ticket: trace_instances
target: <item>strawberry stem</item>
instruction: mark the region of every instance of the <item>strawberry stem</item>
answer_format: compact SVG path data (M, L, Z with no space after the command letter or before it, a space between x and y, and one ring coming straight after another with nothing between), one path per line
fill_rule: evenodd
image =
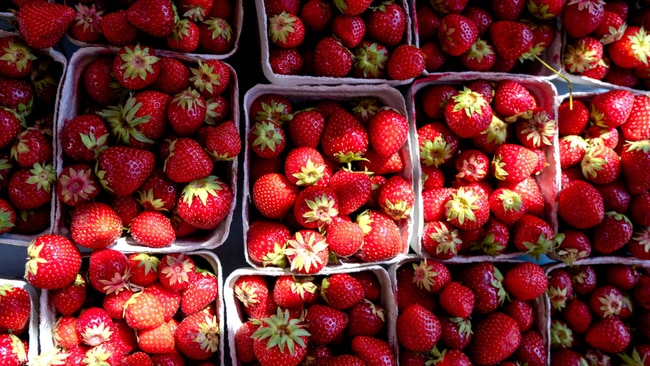
M536 55L533 55L536 60L537 60L548 69L550 70L564 80L567 84L569 92L569 109L572 110L573 108L573 101L572 90L573 90L571 81L565 76L558 71L556 70Z

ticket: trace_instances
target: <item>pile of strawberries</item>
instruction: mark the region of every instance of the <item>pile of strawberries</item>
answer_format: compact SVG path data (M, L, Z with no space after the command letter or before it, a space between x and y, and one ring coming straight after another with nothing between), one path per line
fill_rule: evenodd
M403 365L419 365L430 364L463 366L468 365L526 364L530 366L547 366L546 348L539 317L540 311L543 307L542 296L545 292L548 284L545 272L539 265L532 262L480 262L448 265L435 259L429 258L404 262L396 268L396 297L398 312L396 323L396 334L400 347L399 362Z
M151 364L179 364L192 361L204 361L218 357L221 342L219 286L215 265L207 254L173 253L156 256L145 253L126 254L109 248L95 250L83 259L73 243L61 235L47 234L39 237L30 244L25 276L32 285L43 290L42 296L47 297L47 308L43 309L44 321L51 327L53 342L52 348L45 346L35 363L40 364L75 365L84 364L136 365Z
M645 2L638 2L590 0L590 1L568 3L562 13L562 24L567 38L562 59L566 71L573 74L607 82L616 85L642 89L647 89L650 78L648 58L650 54L650 35L647 30L650 25L650 9Z
M241 147L238 129L231 106L233 96L234 74L230 66L219 60L184 62L171 57L159 56L150 47L136 44L122 47L115 53L88 54L76 63L74 73L79 77L75 97L81 109L67 113L58 129L62 164L57 169L57 196L61 206L61 220L57 224L57 232L68 230L75 244L94 249L108 247L123 235L123 229L127 228L131 243L151 248L169 247L176 239L203 235L217 230L234 208L233 165Z
M426 56L426 72L459 71L538 73L540 68L535 58L552 59L544 55L556 36L558 26L557 17L566 1L546 0L517 1L507 0L497 0L488 2L450 1L421 1L416 1L416 29L420 46Z
M564 238L556 252L560 259L568 263L593 255L630 255L642 259L650 259L650 216L650 176L647 169L650 164L650 97L643 95L635 95L629 91L613 89L595 94L590 97L573 100L572 110L569 100L564 100L558 108L559 146L560 163L562 170L562 186L558 196L558 210L559 230Z
M323 94L321 99L293 100L274 92L262 93L252 101L248 112L250 127L247 133L249 154L248 178L251 201L246 246L249 261L257 265L287 267L294 272L305 274L317 273L329 262L381 262L390 260L405 252L408 245L406 238L411 227L413 206L415 197L409 172L410 162L407 143L409 124L404 112L389 106L377 96L360 94L346 99L333 99L333 94Z
M633 264L612 263L608 264L585 264L568 267L563 265L555 266L548 272L549 286L547 291L551 305L550 332L551 364L560 366L586 364L610 365L608 364L645 365L650 358L650 277L645 268Z
M23 287L9 281L0 281L0 364L8 366L17 366L24 365L28 359L28 352L31 341L34 346L38 340L30 340L28 336L31 317L31 300L29 292Z
M0 39L0 234L10 233L19 234L37 234L50 227L51 202L55 181L54 161L52 139L54 112L59 83L62 77L63 67L60 60L55 60L52 53L39 52L26 45L23 39L16 35L6 35Z
M307 0L264 0L264 7L257 9L258 15L265 27L268 52L268 61L271 71L278 75L307 75L320 77L406 80L419 76L425 68L425 54L418 48L410 44L410 31L411 23L405 1L395 0L376 2L369 0L337 1Z
M424 225L421 240L422 252L433 258L444 260L460 254L480 253L492 256L517 252L537 257L552 251L555 246L555 236L537 178L547 170L553 176L553 170L546 156L551 157L552 145L558 131L553 112L540 104L539 96L528 90L524 83L508 79L499 81L477 80L469 81L464 84L425 84L415 93L418 148L422 174L422 218Z
M334 273L322 276L310 276L247 274L234 279L235 302L243 322L234 335L237 360L243 364L279 365L288 366L306 364L321 366L348 365L397 365L394 350L388 342L388 327L392 325L389 319L386 284L381 282L375 270L366 270L347 273Z
M83 45L94 44L105 44L118 47L138 43L144 43L157 49L165 49L181 53L199 53L215 55L226 55L234 50L240 30L236 28L237 8L240 4L234 0L204 0L200 1L144 0L125 2L110 2L87 0L72 1L64 4L42 1L11 0L18 9L15 13L17 28L29 45L38 48L46 48L54 46L66 32L70 39Z

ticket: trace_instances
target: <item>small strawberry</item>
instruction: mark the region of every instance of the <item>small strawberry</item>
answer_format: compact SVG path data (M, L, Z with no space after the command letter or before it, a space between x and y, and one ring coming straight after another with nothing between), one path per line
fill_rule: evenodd
M125 88L132 90L140 90L150 85L158 78L160 71L159 57L155 56L155 51L149 47L136 44L131 46L129 45L121 47L115 55L113 63L112 70L116 80ZM147 0L138 0L141 1L149 1Z
M446 123L438 122L431 122L417 128L419 155L421 164L428 166L438 167L442 164L450 160L458 149L459 141L459 137L447 127Z
M321 296L330 307L341 310L346 310L363 300L364 292L362 285L356 278L349 274L345 273L339 273L335 274L332 274L324 278L321 283L321 288L320 292Z
M388 157L399 151L406 141L408 134L409 127L407 118L396 110L388 108L383 108L371 117L368 123L368 131L369 141L374 150L382 157Z
M142 330L138 334L137 342L140 349L144 352L154 355L151 359L163 354L168 354L176 350L175 345L174 334L167 322L155 328ZM178 354L178 358L182 359L182 357Z
M82 341L85 345L93 347L108 342L115 330L114 324L108 313L103 309L99 307L88 307L81 311L77 318L76 329L81 338Z
M650 98L644 95L634 96L634 102L628 119L620 128L622 134L627 140L636 141L650 138L650 125L647 121L650 114Z
M37 163L44 164L52 160L53 150L51 142L48 139L41 131L33 127L25 129L19 133L11 147L11 153L10 155L18 165L24 168L28 168Z
M400 344L407 349L415 351L420 351L424 352L432 349L439 339L441 335L441 327L440 322L433 312L418 304L411 304L401 311L397 318L396 325L396 332L397 338Z
M16 14L16 18L20 35L27 45L34 48L48 48L54 46L64 35L69 25L74 21L75 13L74 9L66 5L46 2L37 1L21 6Z
M285 148L286 144L286 138L284 129L279 125L270 121L257 121L251 128L249 132L249 144L253 152L260 157L268 159L279 156Z
M27 248L29 258L25 265L25 277L29 283L35 287L43 289L53 289L62 288L68 285L74 281L78 272L81 267L81 256L77 247L69 240L61 235L49 234L37 236Z
M647 179L646 170L640 168L646 165L650 157L650 140L647 139L634 142L626 143L623 147L620 158L621 158L621 170L628 190L630 194L641 194L649 189L650 185Z
M196 180L205 179L209 176L212 171L214 166L213 162L208 154L197 140L189 137L180 137L174 139L169 142L169 151L164 162L163 170L168 178L177 183L188 183Z
M27 344L17 336L10 333L0 334L0 348L2 351L0 355L0 361L4 365L18 366L23 365L27 362Z
M72 349L82 344L81 337L76 328L77 322L77 318L73 316L61 316L56 319L54 325L53 323L52 332L53 338L56 345L64 349Z
M134 241L141 245L152 248L160 248L169 246L175 241L175 233L169 218L158 211L150 210L146 210L135 217L130 226L129 232Z
M532 300L542 295L547 290L548 281L543 269L537 264L530 262L526 262L517 264L508 270L504 276L503 285L508 293L509 293L516 298L523 300Z
M122 223L120 218L114 210L107 204L99 202L90 202L77 206L73 211L70 226L70 233L75 244L83 246L87 248L96 249L105 248L114 243L122 235Z
M109 131L101 118L95 115L78 115L66 121L60 135L61 145L66 156L81 162L90 162L97 158L99 154L109 146L107 146L109 135Z
M453 317L467 318L471 315L474 305L475 296L470 288L456 281L450 281L441 290L439 299L441 307Z
M180 323L174 333L174 344L179 351L186 356L194 360L206 360L219 351L220 331L219 323L216 316L201 312L197 312L184 318Z
M451 197L445 204L445 216L447 221L453 226L463 230L473 230L481 227L489 220L489 206L488 195L481 191L470 186L458 188L454 193L451 193Z
M199 135L203 135L203 139L202 143L205 149L214 161L231 161L235 160L241 151L241 141L237 125L232 120L228 120L221 123L217 126L208 126L202 127L199 131Z
M369 144L367 130L355 116L344 110L337 110L328 118L321 140L321 146L325 155L341 163L349 163L353 161L360 160L367 151Z
M309 340L310 344L321 345L326 345L331 343L343 334L348 324L348 316L343 310L339 310L326 305L315 304L308 307L306 313L304 321L310 333Z
M389 50L384 46L377 42L371 42L367 40L363 40L352 50L354 57L352 75L357 78L368 79L380 79L385 77L389 58ZM394 75L399 80L406 80L411 78L413 74L420 75L423 70L420 70L420 57L415 49L405 49L399 52L403 55L393 59ZM414 62L414 67L401 67L407 64L399 60L401 57L403 60L410 59Z
M610 254L615 252L627 244L632 238L634 230L633 225L626 215L618 213L614 211L609 211L605 213L603 220L600 223L593 227L592 240L592 246L595 251L601 254Z
M0 75L12 78L22 78L28 76L34 68L34 60L37 59L33 52L20 37L14 35L1 38L0 41L0 58L3 60L0 63Z
M433 258L441 260L450 259L457 255L461 249L463 243L458 231L444 221L433 220L431 221L426 221L424 225L422 237L422 248Z
M262 219L258 219L253 221L250 225L247 234L246 247L249 258L256 263L261 263L265 265L272 264L276 266L286 266L286 259L283 252L287 241L291 239L292 235L287 226L279 222Z
M2 316L0 316L0 328L18 335L23 332L27 328L30 316L31 302L29 294L25 288L12 285L8 283L0 286L0 308Z
M284 12L268 17L269 40L275 45L284 48L294 48L300 46L304 39L305 35L305 29L302 21L298 16L285 12Z
M131 24L127 18L127 9L120 9L115 11L107 13L101 18L99 25L103 36L110 45L120 47L137 42L138 28Z
M647 43L650 42L650 36L646 30L642 27L628 26L624 31L622 37L607 46L607 50L612 62L618 66L625 68L643 67L648 65L648 57L650 54L650 48Z
M438 28L438 38L444 51L451 56L459 56L467 51L478 38L478 27L474 21L459 14L448 14L443 18L439 27Z
M379 335L386 325L386 310L365 298L361 302L357 303L347 310L348 320L348 326L346 330L346 335L352 338L358 335L375 336Z
M333 36L327 36L319 40L316 44L314 51L314 59L320 61L313 64L313 71L316 76L329 77L344 77L348 75L352 69L354 61L352 52L341 43L338 39Z
M8 201L4 199L0 199L0 234L8 233L8 232L12 231L15 226L16 220L16 211L12 205Z
M128 258L125 254L114 249L108 248L95 250L90 254L88 269L88 280L91 286L96 290L102 293L107 294L119 292L127 288L130 275L130 266Z
M57 178L57 189L56 191L58 199L67 206L74 207L94 200L100 191L100 185L95 176L92 167L86 164L81 163L67 166L62 169Z
M173 31L175 23L176 11L174 4L169 0L137 0L129 5L127 12L127 18L131 24L143 32L154 37L166 37Z
M364 14L367 30L367 36L374 41L380 42L387 47L391 47L398 46L403 39L407 26L407 13L399 2L391 1L382 3L375 7L371 7L369 13Z
M188 287L190 283L190 278L194 273L196 269L196 266L192 257L181 253L170 253L163 256L160 263L158 272L160 282L167 288L176 291L182 290Z
M355 15L359 15L366 11L370 6L372 2L371 0L335 0L334 3L335 8L340 12L344 14Z
M178 311L181 301L181 293L178 291L170 288L158 281L146 287L143 291L149 292L155 296L158 299L162 306L162 310L165 320L169 324L174 324L173 317ZM160 272L159 277L160 279Z
M465 69L473 71L489 71L494 65L497 57L493 46L486 41L479 38L472 45L468 51L461 55L460 61Z
M344 169L335 172L330 179L329 186L334 192L336 196L338 204L338 213L341 215L348 215L359 209L368 203L372 190L372 183L371 179L367 174L360 172L355 172Z
M130 194L137 190L145 181L154 168L154 154L146 150L136 148L121 146L111 146L99 154L96 173L102 186L110 192L118 196L125 196Z
M253 345L254 341L251 335L258 329L259 325L256 321L248 320L241 325L236 331L235 336L235 348L238 359L244 362L252 362L256 360Z
M133 284L144 287L150 285L158 280L158 269L160 261L157 257L146 253L133 253L128 256L131 270L131 275L130 280Z
M352 48L356 47L362 40L366 33L366 25L362 17L358 16L341 14L334 17L332 21L332 33L341 40L341 42L345 47Z
M567 223L577 229L585 229L595 226L603 220L605 212L602 197L598 191L589 183L582 181L573 181L565 188L560 193L558 199L558 212L561 218Z
M123 316L128 325L135 330L150 329L156 328L165 322L163 313L162 312L162 306L157 298L152 294L148 292L137 292L132 295L124 305L124 314Z
M390 177L382 187L378 197L380 206L385 213L395 220L408 219L411 215L414 204L414 193L411 183L400 176L396 175L391 177Z
M254 182L251 192L252 200L255 206L260 213L267 218L276 219L282 218L288 211L294 207L294 203L298 195L298 190L297 186L293 185L284 174L274 173L269 173L262 176Z
M510 60L517 59L530 50L534 45L534 36L532 30L525 24L519 21L505 20L500 20L492 24L490 28L490 33L493 45L498 55L506 60Z
M176 133L181 136L189 136L195 134L201 126L205 118L207 110L205 99L194 89L189 88L184 91L176 94L167 108L167 114L168 122Z
M363 244L363 231L359 225L355 222L351 222L342 220L333 220L333 222L328 226L326 240L330 251L339 257L348 257L357 253Z
M506 292L502 286L503 276L497 267L487 261L470 265L461 273L458 279L462 284L472 289L475 295L475 302L474 311L480 314L484 314L495 311L498 306L504 302L506 297Z
M190 53L195 51L199 48L200 40L200 31L198 25L194 22L186 18L178 20L171 34L166 37L166 42L169 49L178 52L183 52Z
M210 17L210 18L199 23L199 46L201 50L207 53L220 55L221 54L225 54L231 51L235 40L234 33L230 22L218 17Z
M368 210L358 216L356 220L364 232L364 243L357 255L358 258L366 262L372 262L389 259L394 257L403 251L403 244L399 229L396 223L388 216L376 210Z
M329 251L327 243L324 236L317 231L306 229L296 231L292 239L288 240L284 249L284 253L290 264L291 270L301 274L313 274L322 270L327 264Z

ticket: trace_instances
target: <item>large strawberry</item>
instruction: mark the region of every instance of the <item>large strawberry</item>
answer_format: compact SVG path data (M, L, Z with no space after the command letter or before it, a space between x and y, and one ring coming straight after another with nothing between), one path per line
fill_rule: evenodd
M156 328L165 322L161 303L154 295L149 292L137 292L130 296L129 300L124 305L123 317L129 326L136 330Z
M407 118L394 109L388 108L384 108L373 115L368 123L368 132L370 144L377 153L383 157L388 157L398 152L405 142L408 136L409 126Z
M29 258L25 265L25 277L33 286L43 289L55 289L65 287L74 281L78 272L81 267L81 256L77 247L69 240L61 235L51 234L47 234L36 237L30 244L27 249Z
M118 196L126 196L134 192L143 184L154 168L155 156L149 151L136 148L121 146L111 146L99 155L97 169L96 173L102 185L110 192Z
M92 252L89 259L88 272L88 276L89 282L94 289L102 293L107 294L119 292L127 288L130 275L130 266L128 258L125 254L114 249L104 248Z
M27 344L17 336L10 333L0 334L0 361L4 365L17 366L24 365L27 361Z
M343 109L334 112L327 121L321 140L321 146L325 155L341 163L347 163L361 159L368 149L369 143L367 130L355 116Z
M174 332L175 345L180 352L186 356L194 360L205 360L209 358L219 351L220 330L217 316L202 312L197 312L184 318L180 323Z
M160 212L151 210L146 210L134 218L129 229L130 236L139 244L147 247L156 248L168 247L172 244L176 237L175 231L169 218Z
M326 345L331 343L344 334L345 329L348 324L348 316L344 311L333 308L326 305L315 304L308 307L306 311L305 322L310 334L309 340L310 344L321 345Z
M90 202L85 204L78 206L73 210L70 226L70 232L73 240L76 244L93 249L98 249L107 247L115 242L122 235L122 223L120 218L114 210L107 204L100 202Z
M317 231L305 229L295 232L294 237L287 242L284 252L288 261L289 261L291 270L301 274L311 274L316 273L323 269L327 263L329 251L327 243L324 236Z
M383 2L379 6L371 7L370 12L366 14L365 20L367 27L367 31L366 35L371 39L379 42L388 47L393 47L398 45L403 39L407 25L407 15L404 9L397 1Z
M430 350L439 340L441 333L441 327L440 322L433 312L419 304L411 304L401 311L397 318L396 325L396 331L397 337L401 345L410 350L424 352Z
M177 15L175 7L171 0L137 0L128 7L126 16L130 23L143 32L156 37L165 37L171 34L175 25Z
M489 103L482 95L467 88L464 89L450 98L445 107L444 114L447 125L455 134L462 138L469 138L479 134L489 127L492 120L492 109Z
M504 360L514 353L519 346L521 339L521 334L517 324L514 319L500 312L494 312L489 315L478 323L474 329L474 334L472 343L469 350L471 359L478 364L496 364Z
M169 141L168 153L164 162L163 170L167 177L173 181L179 183L187 183L201 179L206 179L213 170L214 164L211 158L198 141L189 137L179 137Z
M16 19L18 22L18 29L22 37L29 46L35 48L48 48L54 46L64 35L69 25L73 22L75 15L74 9L66 5L54 3L36 1L25 5L20 8L16 15Z
M508 20L502 20L493 23L490 28L490 35L496 51L499 56L506 60L514 60L520 58L534 46L534 36L532 30L525 24L521 22Z
M492 169L496 178L503 181L513 183L518 183L532 175L537 165L538 157L532 150L520 145L512 144L502 144L497 149L493 157L492 164Z
M212 230L216 228L226 217L230 213L233 200L235 199L234 194L228 185L217 176L211 175L210 176L190 182L183 190L179 199L177 207L179 215L182 219L191 225L201 229Z
M277 313L266 318L261 319L262 324L252 336L255 340L253 345L255 354L261 365L273 365L280 364L290 366L297 366L305 356L307 351L307 341L310 334L305 328L304 322L297 318L293 318L288 310L282 311L279 307Z
M357 216L357 222L361 226L364 233L364 244L356 255L362 260L366 262L372 262L390 259L402 252L403 248L403 244L400 232L396 223L387 215L381 212L374 210L369 210Z
M438 38L443 50L448 54L452 56L459 56L468 50L477 39L478 37L478 28L475 22L472 20L459 14L448 14L443 18L439 27L438 28Z
M604 205L602 195L588 182L576 180L572 182L560 192L558 199L558 212L561 218L567 223L575 228L582 229L593 227L600 223L604 217Z
M160 73L160 58L156 56L155 49L139 44L124 46L118 50L113 59L112 71L117 82L125 88L131 90L140 90L152 84L158 77Z
M8 283L0 286L0 329L6 330L18 335L25 331L27 328L30 317L31 302L29 294L25 288Z
M603 19L605 10L604 7L605 2L601 0L589 0L585 1L581 1L569 2L565 7L562 13L562 24L565 30L570 37L577 38L588 35L595 30Z

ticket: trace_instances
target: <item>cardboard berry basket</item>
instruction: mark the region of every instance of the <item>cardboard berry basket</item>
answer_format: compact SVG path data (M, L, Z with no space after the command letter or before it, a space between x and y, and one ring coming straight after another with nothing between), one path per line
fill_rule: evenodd
M276 85L258 84L247 91L244 97L245 129L247 137L255 117L250 115L250 110L253 103L258 97L268 94L276 94L286 97L292 102L312 105L319 100L328 99L336 101L347 101L359 97L375 97L386 106L393 108L400 112L406 113L404 98L397 89L387 85L351 85L325 86L297 86L289 88ZM413 227L416 218L412 212L409 217L401 220L397 223L403 244L402 251L394 258L376 263L370 262L364 263L354 259L354 256L340 259L338 264L329 263L325 268L333 267L350 268L372 264L384 264L393 262L398 260L409 251L409 243L413 237ZM251 197L252 183L250 176L250 165L253 152L251 152L250 143L246 142L245 153L243 192L244 201L242 205L243 240L246 246L250 221L250 214L254 209ZM399 152L403 165L403 170L398 175L405 179L412 184L416 184L419 177L411 162L413 152L411 143L408 138ZM289 270L276 267L263 265L252 260L247 250L244 250L246 261L254 268L283 272ZM243 141L248 141L246 136Z
M242 364L237 355L235 343L235 338L237 331L247 319L240 303L239 304L234 291L235 284L240 277L252 275L260 275L271 278L276 278L282 274L275 271L269 271L266 269L244 268L239 268L226 277L224 284L224 291L223 293L226 312L228 339L232 365L240 366ZM396 353L397 351L397 344L394 333L396 313L395 297L391 287L391 282L387 270L381 266L372 265L362 268L344 269L326 268L321 272L315 276L322 277L338 273L346 273L350 274L362 272L370 272L376 276L381 287L381 293L380 304L385 313L386 340L391 346ZM313 276L300 276L303 277L315 277Z
M7 285L26 290L30 298L30 316L28 329L26 330L26 334L29 346L27 350L27 357L28 361L34 360L39 352L39 297L37 290L27 282L23 280L7 278L0 278L0 286ZM23 334L19 338L24 339Z
M546 296L542 295L535 299L530 301L533 309L533 313L534 321L531 328L539 332L542 336L545 345L548 345L547 324L547 320L548 308ZM399 301L399 297L397 273L399 269L405 266L413 266L421 263L426 260L432 260L415 255L410 255L397 263L391 264L388 269L388 273L390 277L397 304ZM470 265L480 263L486 261L473 259L463 262L443 262L451 273L451 281L456 281L454 275L459 270ZM527 261L510 258L505 258L497 260L489 261L504 275L509 267ZM469 317L472 321L472 327L476 326L474 322L480 320L482 315L478 314L473 314ZM436 308L430 309L435 314L440 311L444 311L437 304ZM503 311L500 306L496 311ZM465 353L469 347L468 345L464 350ZM505 301L510 301L508 295ZM400 316L398 309L396 317ZM435 302L438 303L437 296ZM439 347L441 353L443 349Z
M550 43L538 56L541 59L550 67L558 71L562 69L562 49L563 43L562 34L560 30L561 25L560 17L547 21L547 25L554 28L554 36ZM549 80L555 79L557 74L537 60L533 59L529 59L522 61L520 58L510 72L517 74L523 74L532 75ZM410 13L412 14L414 31L413 31L415 43L420 48L432 39L430 37L423 39L420 35L420 27L422 26L418 21L418 10L422 7L430 7L426 0L409 0L411 8ZM460 71L455 69L464 67L460 65L458 57L454 58L447 56L448 58L444 66L438 70L432 71L424 70L423 75L428 76L432 75L443 74L454 69L453 71L459 71L461 74L466 72L471 73L475 71ZM488 12L492 12L489 2L482 2L473 5L480 7L487 7ZM489 29L485 34L479 37L479 39L490 39ZM444 17L444 14L437 13L433 10L440 20ZM531 17L529 13L524 15ZM489 75L493 71L487 71ZM453 59L450 64L449 59Z
M219 345L218 356L215 354L212 359L216 361L216 356L222 366L224 364L225 334L225 309L222 296L223 290L223 274L220 259L212 252L208 250L199 250L195 251L183 253L192 258L198 267L211 272L217 277L218 289L217 299L215 304L217 319L219 323ZM53 337L53 327L58 317L55 308L49 298L49 290L41 290L39 301L40 305L40 325L37 326L40 331L39 339L40 345L40 352L43 353L53 350L57 348L56 343ZM85 264L83 268L87 268L88 255L83 257ZM89 281L86 285L88 291L93 291ZM100 297L99 302L96 306L102 306ZM180 309L176 315L177 317L181 314ZM127 256L133 253L125 252ZM160 258L163 254L156 255Z
M590 266L598 273L597 277L597 287L606 284L602 278L602 270L612 265L623 265L631 267L636 270L639 274L645 275L650 274L650 263L646 260L642 260L634 258L628 258L608 256L603 257L587 258L575 261L570 265L562 262L549 264L543 267L548 276L553 270L562 269L578 268L581 266ZM554 310L547 290L545 298L547 312L544 317L545 322L546 334L547 355L549 362L551 359L552 350L551 343L551 323L554 318L552 313ZM633 308L633 314L631 319L624 320L629 327L638 329L637 323L635 323L634 314L644 311L642 308ZM635 343L635 339L633 336L629 346L645 343L642 340ZM586 298L581 295L582 301L589 302L589 293ZM623 291L626 296L630 296L633 290L628 291ZM610 354L612 361L619 356ZM591 324L597 319L597 315L594 314ZM578 336L584 340L584 332ZM632 352L632 347L628 347L628 351ZM582 344L577 347L582 347L587 345ZM574 297L579 296L574 293ZM629 355L631 353L625 352Z
M60 74L58 77L54 99L52 110L47 112L48 116L51 112L52 125L55 125L59 112L60 97L64 82L64 78L68 65L68 61L62 53L52 48L47 49L33 50L38 60L39 59L50 61L56 64ZM55 189L53 186L49 210L49 224L46 229L38 233L28 234L16 233L11 231L4 234L0 234L0 244L5 244L19 246L28 246L33 239L41 234L51 233L53 231L55 211ZM0 30L0 38L19 34L13 31L6 31ZM53 142L53 152L57 149ZM54 157L51 162L54 167L55 164ZM15 166L14 161L9 162ZM45 118L40 118L45 122ZM39 76L35 77L43 77L43 75ZM38 112L46 112L41 110ZM54 143L55 138L52 137Z
M261 63L263 73L270 83L283 86L308 85L326 85L349 84L375 84L404 85L409 83L414 79L400 80L396 80L385 78L366 79L349 76L340 78L336 77L327 77L304 74L296 75L285 75L274 72L270 63L269 24L264 0L255 0L255 4L257 16L257 27L259 32L259 36L261 49ZM406 14L405 38L402 43L413 44L410 8L406 0L396 0L395 2L402 6ZM306 31L306 36L303 44L313 49L317 43L307 36L312 31ZM336 8L332 8L333 13L337 12Z
M158 38L144 35L147 40L153 42L149 45L156 49L157 55L163 55L173 57L186 56L192 58L215 59L226 59L234 55L238 48L243 25L243 0L230 0L232 3L232 19L228 22L232 30L232 36L234 39L230 50L222 54L213 54L196 51L189 53L174 51L169 48L164 38ZM68 29L66 36L73 44L79 47L110 47L111 45L102 37L97 42L87 42L76 39ZM77 1L65 0L64 3L74 8L80 3ZM103 16L118 9L112 9L112 5L110 11L104 10ZM125 9L128 7L120 7L119 9ZM174 1L174 5L177 6L177 1ZM144 34L139 33L139 37ZM86 4L87 7L92 4Z
M66 121L78 115L83 108L83 98L81 94L84 88L81 79L84 67L100 56L115 55L117 48L85 47L76 51L70 59L70 65L65 76L65 85L61 93L61 100L66 102L60 104L60 112L56 123L55 136L61 133ZM128 235L123 235L110 247L124 252L132 252L136 251L162 253L183 252L204 249L213 249L223 244L228 237L237 199L233 199L228 215L223 220L216 228L210 231L200 231L190 236L176 239L170 246L161 248L150 248L139 245ZM228 93L230 117L237 126L239 122L239 96L237 77L234 69L230 65L230 87L223 93ZM54 223L54 232L70 237L67 215L70 211L57 199L57 204ZM235 197L237 193L237 179L238 163L236 159L228 163L228 167L222 171L212 172L228 184ZM57 177L65 165L65 161L60 139L57 139L56 152L56 167ZM195 65L201 59L189 55L173 57L190 65Z
M442 85L450 85L457 88L473 81L482 80L494 83L509 80L518 82L528 90L536 100L537 106L542 108L549 114L549 118L556 120L557 110L556 100L557 92L555 86L545 79L540 77L499 73L441 73L417 80L412 84L408 92L407 101L412 131L411 136L413 146L418 146L418 123L435 122L425 116L421 117L427 122L418 121L421 108L419 98L419 93L429 86ZM548 165L535 178L544 201L543 218L557 233L556 197L558 192L560 175L559 166L559 153L556 134L551 142L550 146L542 147ZM422 201L422 179L415 180L416 190L415 212L416 216L414 238L411 242L415 253L422 256L429 256L422 246L422 237L424 229L424 219ZM479 261L483 260L494 261L511 258L516 258L524 253L507 251L502 254L492 256L488 255L460 254L446 260L452 262ZM419 155L413 154L413 163L414 169L419 171L418 175L423 175ZM449 186L450 182L447 176L445 180L445 187ZM471 141L466 146L472 146ZM420 148L414 148L417 152Z

